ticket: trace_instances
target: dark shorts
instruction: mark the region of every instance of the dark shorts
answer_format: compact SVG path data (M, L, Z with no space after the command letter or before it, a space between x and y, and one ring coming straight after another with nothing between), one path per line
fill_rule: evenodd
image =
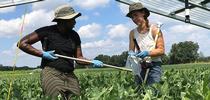
M69 73L64 73L59 71L54 68L48 67L46 66L41 72L41 85L45 96L56 97L59 95L68 97L69 96L73 94L76 95L80 95L80 88L79 83L77 78L73 72Z

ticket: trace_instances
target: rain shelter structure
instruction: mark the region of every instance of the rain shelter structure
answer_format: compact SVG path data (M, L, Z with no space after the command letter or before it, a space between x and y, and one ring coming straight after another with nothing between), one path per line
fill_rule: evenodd
M128 5L135 2L140 2L147 8L152 12L160 15L164 16L181 21L198 26L208 29L210 29L210 0L115 0L117 1Z
M26 4L31 3L42 1L45 1L43 0L0 0L0 8L2 8L14 6Z

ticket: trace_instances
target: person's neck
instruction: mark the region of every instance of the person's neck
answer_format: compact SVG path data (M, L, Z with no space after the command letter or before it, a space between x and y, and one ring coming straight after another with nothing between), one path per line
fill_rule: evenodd
M68 31L64 28L66 27L62 27L64 26L58 24L57 27L59 32L64 33L65 33Z
M145 25L147 24L143 24L139 26L138 27L137 29L140 34L142 34L146 33L149 29L150 28Z

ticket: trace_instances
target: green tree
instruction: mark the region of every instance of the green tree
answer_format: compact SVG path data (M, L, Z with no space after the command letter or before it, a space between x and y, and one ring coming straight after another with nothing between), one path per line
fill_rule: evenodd
M110 64L110 56L106 55L103 55L101 54L96 57L95 58L95 59L100 60L107 64Z
M165 65L169 64L169 56L165 54L162 56L161 55L162 63L163 64Z
M122 53L122 54L118 56L117 61L118 62L117 66L122 66L120 67L125 66L128 54L128 53L129 52L125 51L123 52Z
M112 65L121 67L125 66L126 61L127 57L128 56L127 51L123 51L125 52L121 52L123 53L119 55L112 55L111 57L107 55L103 55L101 54L96 57L95 58L95 59L103 61L104 63Z
M198 44L191 41L187 41L183 42L179 42L177 45L176 43L172 45L172 46L171 50L169 54L170 58L170 63L173 64L188 63L195 62L195 61L198 57L199 56L198 52L199 46Z
M111 56L110 60L110 64L116 66L118 66L119 62L118 57L119 59L119 55L115 55Z

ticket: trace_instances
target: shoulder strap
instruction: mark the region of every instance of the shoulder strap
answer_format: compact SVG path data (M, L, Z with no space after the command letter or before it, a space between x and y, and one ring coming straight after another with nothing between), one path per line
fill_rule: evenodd
M141 52L140 48L135 38L133 39L135 47L137 48L138 52Z
M141 52L140 48L136 39L137 35L137 31L138 32L136 27L133 31L133 35L134 33L133 37L133 41L136 48L138 52Z

